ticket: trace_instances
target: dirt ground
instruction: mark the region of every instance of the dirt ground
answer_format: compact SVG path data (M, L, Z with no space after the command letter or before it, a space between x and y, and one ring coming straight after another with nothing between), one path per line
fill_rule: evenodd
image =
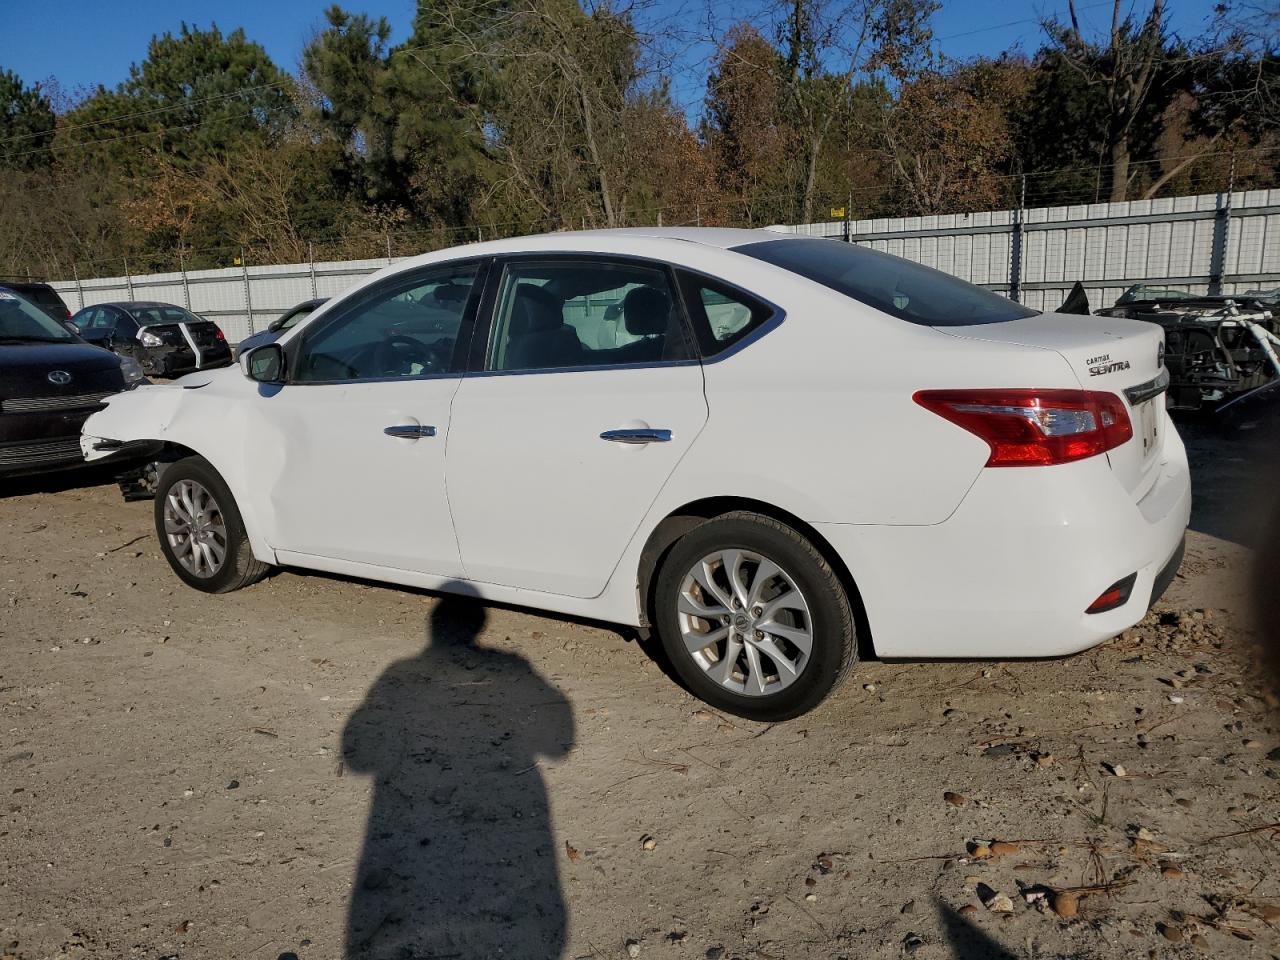
M715 715L679 689L642 645L610 628L336 578L285 571L243 592L212 598L182 587L158 553L148 503L126 504L94 475L7 484L0 494L0 956L22 958L545 958L1190 957L1268 958L1280 951L1280 710L1254 663L1245 605L1247 542L1260 526L1234 503L1252 468L1249 427L1227 433L1193 423L1186 428L1197 471L1197 512L1182 573L1166 598L1139 627L1090 652L1063 660L989 663L862 663L848 686L814 714L772 727Z

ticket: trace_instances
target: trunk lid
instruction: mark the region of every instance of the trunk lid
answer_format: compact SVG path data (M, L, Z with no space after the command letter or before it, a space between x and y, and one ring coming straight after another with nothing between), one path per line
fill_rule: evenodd
M1170 428L1164 410L1167 380L1163 362L1164 330L1156 324L1124 318L1046 313L1026 318L978 326L934 328L940 332L967 339L1028 346L1057 352L1068 364L1085 390L1110 392L1122 397L1134 428L1132 440L1107 452L1112 467L1127 490L1140 500L1157 478L1166 433Z

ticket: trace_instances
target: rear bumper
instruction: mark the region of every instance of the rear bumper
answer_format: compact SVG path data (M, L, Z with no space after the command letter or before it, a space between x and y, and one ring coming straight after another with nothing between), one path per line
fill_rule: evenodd
M1057 656L1080 651L1115 636L1139 621L1177 573L1191 502L1190 478L1183 444L1175 434L1167 436L1161 476L1141 500L1134 503L1103 457L1047 468L984 470L956 512L945 522L930 526L867 526L819 523L817 528L843 557L861 591L876 652L883 657L926 658L998 658ZM1085 614L1085 610L1107 587L1132 574L1137 575L1127 603L1103 613Z

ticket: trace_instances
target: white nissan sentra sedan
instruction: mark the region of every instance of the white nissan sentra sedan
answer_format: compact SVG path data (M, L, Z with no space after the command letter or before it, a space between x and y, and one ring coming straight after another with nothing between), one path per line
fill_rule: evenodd
M237 369L205 372L115 397L83 427L86 458L142 456L161 465L147 474L160 544L178 578L211 594L248 586L277 565L309 568L656 629L676 672L699 698L742 717L778 721L814 708L853 668L861 639L882 658L1000 658L1071 654L1111 637L1138 621L1177 571L1191 501L1186 453L1165 411L1161 328L1133 320L1039 313L932 269L848 243L761 231L659 228L553 234L457 247L392 265L319 309L275 343L247 351Z

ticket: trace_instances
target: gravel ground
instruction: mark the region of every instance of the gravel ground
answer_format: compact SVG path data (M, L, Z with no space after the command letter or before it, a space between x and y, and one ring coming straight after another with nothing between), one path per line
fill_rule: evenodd
M157 552L148 503L125 504L92 473L0 487L0 956L21 958L617 958L1052 957L1193 956L1268 958L1280 951L1280 718L1274 691L1256 669L1244 601L1248 522L1234 520L1230 491L1242 478L1240 437L1192 423L1185 428L1203 486L1183 571L1164 601L1135 629L1095 650L1064 660L993 663L862 663L844 690L812 715L773 727L716 715L681 691L643 645L608 627L337 578L286 571L238 594L211 598L182 587Z

